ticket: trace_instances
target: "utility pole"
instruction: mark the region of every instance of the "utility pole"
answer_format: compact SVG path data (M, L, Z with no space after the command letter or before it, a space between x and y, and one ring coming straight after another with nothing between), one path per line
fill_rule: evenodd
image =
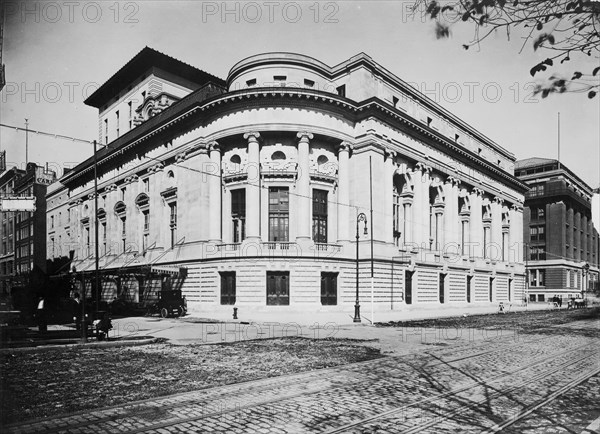
M96 315L99 310L100 299L101 293L99 274L99 233L98 222L99 224L98 215L98 192L97 169L97 142L95 139L93 142L94 147L93 151L94 157L94 225L95 247L95 277L96 299Z
M27 167L28 159L28 120L26 117L25 122L25 139L26 137L25 144L25 161Z

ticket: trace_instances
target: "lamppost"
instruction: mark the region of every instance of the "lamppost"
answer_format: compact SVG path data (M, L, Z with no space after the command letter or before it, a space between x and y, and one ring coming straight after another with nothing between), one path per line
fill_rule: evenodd
M582 299L585 299L585 293L587 290L587 281L589 274L589 270L590 266L587 262L583 265L582 269L583 271L582 288L582 292L581 290L582 295Z
M367 225L367 216L363 213L359 213L357 217L356 226L356 291L355 312L353 322L357 323L361 322L360 314L359 291L359 241L360 237L359 228L359 223L364 221L364 234L367 235L368 234Z
M529 300L529 271L528 267L529 251L529 244L524 242L525 246L525 301L525 308L527 309L528 304Z

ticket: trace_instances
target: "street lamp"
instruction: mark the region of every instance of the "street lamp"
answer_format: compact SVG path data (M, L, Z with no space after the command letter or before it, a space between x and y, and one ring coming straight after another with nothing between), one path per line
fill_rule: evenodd
M582 295L582 299L585 299L585 293L587 289L587 281L589 274L590 265L586 262L583 266L582 268L583 272L582 287L582 292L581 290Z
M361 322L360 314L359 293L359 240L360 236L359 229L359 223L364 221L364 234L367 235L368 234L367 225L367 218L364 213L360 213L357 217L356 226L356 291L355 312L353 322L357 323Z

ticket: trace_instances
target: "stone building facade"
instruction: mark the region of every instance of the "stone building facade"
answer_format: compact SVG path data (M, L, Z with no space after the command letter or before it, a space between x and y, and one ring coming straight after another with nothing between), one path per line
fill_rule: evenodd
M141 301L160 288L181 286L192 310L211 311L239 306L261 309L326 310L352 310L355 301L357 273L356 248L358 234L358 279L361 303L372 298L376 311L520 301L524 295L524 270L522 248L524 185L513 176L515 157L507 151L361 53L333 68L311 57L289 53L260 54L235 63L224 81L146 47L86 101L100 110L100 143L108 130L108 146L98 152L98 225L103 298ZM90 270L94 225L93 159L88 159L61 178L71 216L71 242L77 247L73 264L79 270ZM122 109L131 105L138 121L111 131L111 120L123 122ZM364 212L369 220L366 226L356 218Z
M515 172L517 176L531 188L525 195L524 222L524 245L527 262L529 294L530 301L546 301L557 294L565 298L584 296L586 292L598 289L599 257L600 244L598 233L592 221L592 198L593 190L573 172L557 160L541 158L530 158L516 162Z

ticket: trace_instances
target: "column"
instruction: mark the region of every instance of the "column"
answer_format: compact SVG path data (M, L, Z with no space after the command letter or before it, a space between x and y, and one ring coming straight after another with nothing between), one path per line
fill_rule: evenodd
M246 239L249 241L260 242L260 187L259 144L258 140L261 135L257 132L244 133L244 137L248 142L248 182L246 194L246 204L247 208L246 223L247 234Z
M350 220L350 206L349 167L349 153L351 149L351 144L348 142L342 142L338 147L338 217L338 243L350 241L350 228L349 224Z
M299 175L297 181L296 190L298 194L297 201L298 206L297 211L297 229L296 240L309 240L313 237L311 235L312 219L310 214L311 210L311 200L309 162L309 141L313 139L313 134L306 132L300 132L296 135L299 139L298 146L298 169Z
M455 178L449 176L444 183L443 188L445 199L444 222L444 245L443 250L447 250L450 253L456 251L456 244L460 244L460 239L458 229L458 189Z
M414 198L412 208L412 221L413 233L412 242L418 245L419 248L428 248L429 244L429 182L429 168L422 163L417 163L416 169L413 173L414 191Z
M384 219L384 224L383 242L392 243L394 242L393 227L394 226L393 219L393 180L395 169L395 164L396 152L389 150L385 150L384 175L384 211L383 215Z
M221 233L221 224L222 218L221 213L222 209L221 166L221 157L220 146L216 141L209 143L209 152L210 166L208 182L209 196L209 242L220 243L222 238Z
M496 196L493 200L491 206L492 219L491 226L491 245L488 251L492 260L498 261L502 261L502 199Z
M523 254L523 249L525 249L525 254L529 256L529 250L521 241L523 238L523 233L518 231L518 226L516 221L518 217L517 214L517 207L514 203L509 210L509 217L510 221L509 226L509 236L508 255L507 255L509 263L514 263L518 262L519 254Z
M470 194L471 211L470 218L470 257L483 257L483 248L482 244L483 240L482 202L482 190L478 188L474 188Z
M516 262L521 263L523 262L523 249L521 245L522 244L523 224L523 208L521 203L520 205L516 207L515 212L515 220L516 232L519 236L518 240L519 240L518 244L520 248L516 249L516 259L515 257ZM511 223L512 225L512 220Z

